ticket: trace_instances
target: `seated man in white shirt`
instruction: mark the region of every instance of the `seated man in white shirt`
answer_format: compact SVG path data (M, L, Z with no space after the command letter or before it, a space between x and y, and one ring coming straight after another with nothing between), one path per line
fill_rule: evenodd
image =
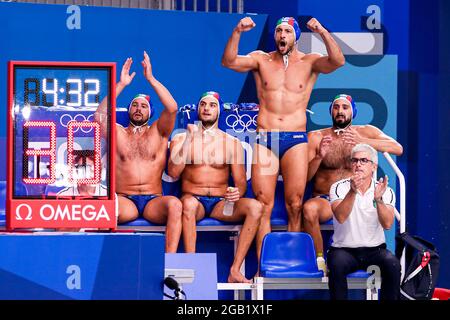
M386 248L384 230L390 229L394 221L395 197L393 190L387 186L388 182L387 176L377 181L373 179L373 173L377 171L378 163L377 151L372 147L366 144L358 144L351 150L352 177L335 182L330 189L330 201L332 206L334 231L333 242L328 252L329 284L331 300L342 300L347 299L347 275L361 269L366 270L368 266L375 265L380 268L382 280L380 298L384 300L395 300L399 298L401 268L398 259Z
M92 179L94 176L94 150L73 150L73 166L74 170L72 174L75 181L83 179ZM72 186L66 187L66 188L58 192L57 196L87 196L85 197L94 196L107 196L107 190L106 186L99 184L80 184L76 183Z

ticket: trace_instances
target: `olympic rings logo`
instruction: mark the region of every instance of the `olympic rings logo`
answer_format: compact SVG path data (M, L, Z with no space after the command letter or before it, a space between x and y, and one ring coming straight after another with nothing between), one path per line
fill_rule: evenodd
M257 123L256 122L257 114L252 117L251 115L245 114L241 115L237 114L231 114L226 117L226 123L228 127L233 129L236 133L241 133L245 131L251 132L255 132L256 130Z
M60 118L60 123L63 127L67 128L68 124L72 121L83 122L83 121L87 121L92 122L93 120L94 114L90 114L87 118L85 115L81 114L76 114L76 115L72 117L72 116L73 115L65 113L67 114L63 114ZM84 133L90 133L93 129L93 127L84 128L82 127L77 127L72 131L76 133L79 129Z

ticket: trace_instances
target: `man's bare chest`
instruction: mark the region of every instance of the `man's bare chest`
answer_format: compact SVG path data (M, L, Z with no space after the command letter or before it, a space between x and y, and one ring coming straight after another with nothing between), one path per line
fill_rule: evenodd
M327 153L324 157L322 161L322 167L329 169L338 169L343 168L347 169L351 168L350 158L352 146L348 144L344 143L343 139L335 139L331 144Z
M140 136L133 136L125 135L127 136L118 137L117 146L117 153L119 157L118 161L133 161L137 160L144 161L157 161L164 158L165 152L167 152L167 143L164 143L164 141L158 137L149 137L148 135Z
M274 62L273 63L269 62L265 63L260 69L259 74L261 82L263 88L270 90L271 89L277 89L284 88L290 91L302 92L306 89L314 79L313 75L311 72L311 66L303 62L299 61L288 66L286 70L284 66Z

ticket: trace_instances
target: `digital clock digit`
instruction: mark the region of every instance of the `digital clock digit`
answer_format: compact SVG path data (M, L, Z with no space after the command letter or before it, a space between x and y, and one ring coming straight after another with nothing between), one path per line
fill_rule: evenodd
M56 123L52 121L26 121L23 126L24 137L23 138L23 169L22 173L23 177L23 182L27 184L53 184L56 180L55 174L56 158ZM81 122L75 121L68 122L67 139L67 151L68 161L69 183L80 185L87 184L96 184L100 183L100 173L101 169L100 160L101 156L100 131L100 125L96 122L85 121ZM94 128L94 177L90 179L79 179L75 181L73 177L73 162L74 140L74 128ZM39 171L36 178L32 178L28 177L28 158L32 156L44 157L43 156L49 157L50 160L48 169L49 173L48 178L41 178ZM49 148L39 149L30 148L29 143L29 130L32 128L49 128Z
M100 83L99 79L91 79L69 78L62 82L60 80L53 78L44 78L40 79L36 78L25 78L23 86L24 87L23 98L24 103L33 106L37 106L41 105L47 107L51 107L61 105L66 105L72 107L98 107L100 98Z

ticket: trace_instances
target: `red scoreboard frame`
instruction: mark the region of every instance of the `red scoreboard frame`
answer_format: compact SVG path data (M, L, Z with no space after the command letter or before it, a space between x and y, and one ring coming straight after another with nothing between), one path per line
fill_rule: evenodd
M71 228L102 228L115 229L117 225L115 183L115 145L116 101L115 97L116 67L115 63L81 62L55 62L33 61L10 61L8 68L7 140L7 167L6 224L7 230L42 228L46 229ZM15 73L18 68L32 69L34 68L45 71L58 70L73 70L81 72L103 69L107 71L109 103L110 110L108 120L110 129L104 137L107 141L109 153L108 155L109 189L108 195L91 198L86 196L52 197L48 198L44 194L41 199L22 197L15 197L13 188L15 184L14 167L15 157L14 146L15 127L13 123L14 119L15 85ZM68 124L68 147L73 141L73 127L93 127L96 133L94 137L98 136L98 123L94 121L90 122L73 121ZM54 151L54 141L50 141L50 150L35 150L31 149L23 150L27 156L42 152L47 156ZM54 137L54 121L41 121L41 125L35 121L40 127L50 128L49 136ZM95 180L99 178L98 165L95 165ZM99 139L95 138L95 145L97 149ZM72 155L70 153L68 162L72 160ZM95 164L99 163L97 154ZM84 179L85 184L92 181ZM36 179L39 184L42 179Z

